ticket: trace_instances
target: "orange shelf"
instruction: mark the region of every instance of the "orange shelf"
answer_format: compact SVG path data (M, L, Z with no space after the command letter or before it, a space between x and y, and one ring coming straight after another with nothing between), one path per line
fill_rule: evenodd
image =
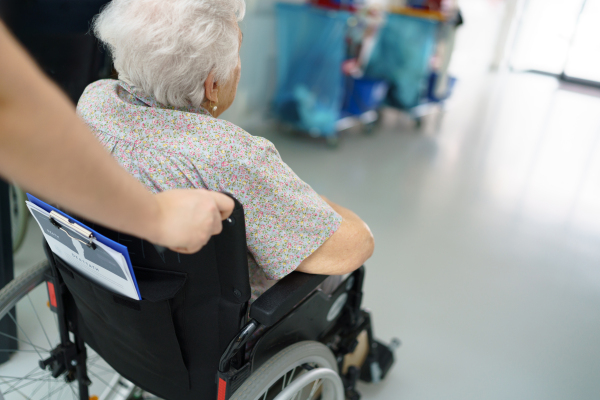
M445 17L444 14L438 11L433 11L423 10L406 7L391 7L389 10L391 13L404 15L414 17L434 20L441 21L445 21Z

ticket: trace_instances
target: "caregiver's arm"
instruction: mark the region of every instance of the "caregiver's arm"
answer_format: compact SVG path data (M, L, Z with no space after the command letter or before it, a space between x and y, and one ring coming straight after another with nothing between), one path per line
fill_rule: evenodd
M313 253L302 262L296 270L302 272L323 275L343 275L359 268L373 254L374 248L374 239L368 226L355 214L351 211L332 202L324 198L324 199L343 219L338 230Z
M93 136L82 121L76 116L74 107L62 92L45 77L0 21L0 176L15 182L23 188L61 205L82 216L116 230L135 235L178 251L189 253L197 251L215 234L221 231L221 220L229 216L234 206L232 199L220 194L201 190L169 191L154 196L117 164Z

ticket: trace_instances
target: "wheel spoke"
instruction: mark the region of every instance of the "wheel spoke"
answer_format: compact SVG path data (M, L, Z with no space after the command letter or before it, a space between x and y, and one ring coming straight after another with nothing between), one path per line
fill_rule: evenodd
M51 400L52 396L56 391L56 389L54 383L56 382L51 382L53 383L50 383L48 392L47 392L46 396L41 399L42 400L46 399Z
M11 377L3 375L0 375L0 378L8 378L12 380L16 379L20 379L29 378L39 377L39 375L44 373L46 371L41 370L39 367L35 367L27 373L24 377Z
M64 384L60 392L58 393L57 397L59 400L62 399L62 394L66 388L66 386L71 386L67 383Z
M32 343L31 340L21 326L16 320L16 319L12 314L11 316L11 312L8 312L9 317L10 317L15 324L29 342ZM40 359L44 359L43 358L39 352L38 353L38 357L39 355Z
M31 385L40 382L53 381L56 379L52 378L41 378L39 379L33 379L26 383L24 383L19 386L14 387L9 390L5 391L3 394L7 395L8 394L16 391L20 391L22 389Z
M64 390L64 386L59 386L59 388L55 389L52 390L50 387L49 391L50 390L47 396L46 396L39 400L43 400L47 399L50 400L52 396L60 390L60 391ZM69 385L66 383L64 383L64 385Z
M117 373L114 371L106 370L102 370L104 371L96 371L95 373L99 375L113 374L113 375Z
M45 382L43 382L39 384L31 394L29 397L31 398L43 387Z
M103 372L107 372L114 373L116 372L112 369L106 368L107 367L102 367L99 365L91 365L87 367L91 367L102 370Z
M56 379L49 376L45 377L34 377L42 372L42 376L45 371L39 371L36 372L32 371L24 377L6 377L16 381L10 385L10 387L2 392L4 394L8 394L14 392L20 393L23 397L27 399L31 399L34 394L38 392L41 387L43 387L47 381L49 388L52 382L56 382ZM39 382L41 382L31 394L30 396L26 396L21 390L26 387ZM17 387L22 380L29 380L30 382L25 383ZM5 382L7 381L3 379Z
M8 382L5 380L16 381L20 381L24 380L33 381L45 381L49 380L52 381L56 379L54 378L49 378L51 377L46 378L34 377L20 377L4 376L0 376L4 381L4 382Z
M287 373L288 372L284 373L283 377L282 386L282 392L285 389L286 385L286 379Z
M29 398L33 398L33 397L39 390L45 386L43 381L38 387L36 387L34 391L30 394Z
M13 380L14 382L8 384L10 385L6 391L10 390L17 385L24 379L31 379L40 377L38 375L40 371L39 368L34 368L28 372L24 377L16 377L0 376L0 377L4 382L9 383L5 380L8 379L12 382Z
M311 391L307 399L307 400L311 400L318 389L321 385L323 380L319 379L313 383L313 386Z
M3 352L14 353L12 352L30 353L38 353L34 350L30 350L10 349L0 349L0 353Z
M45 336L48 342L50 348L52 348L53 347L51 342L43 325L35 307L30 297L29 293L28 292L27 297L28 299L40 325Z
M69 385L69 387L72 393L73 397L74 400L79 400L77 394L75 392L75 388L74 390L73 385Z
M291 373L291 375L289 379L288 384L289 386L289 384L292 380L294 375L297 368L298 367L294 367Z
M288 385L290 384L292 380L294 375L297 368L298 367L294 367L291 372L290 377L288 381ZM296 398L301 392L296 392L298 393L295 393L293 398L290 400L295 400Z
M38 349L41 351L48 353L50 351L39 346L37 346L32 343L18 338L7 334L2 332L0 332L0 335L4 336L19 342L27 344L31 346L35 349L35 351L39 356L39 352L36 350Z
M111 387L110 384L103 379L92 371L88 371L88 372L99 380L107 386L105 387L109 387L110 389L109 394L116 390L116 386L117 385L115 385Z
M91 371L88 371L88 372L99 380L107 386L107 387L111 385L102 378L95 373Z
M301 388L300 390L295 393L293 398L290 400L296 400L296 399L300 400L300 397L304 390L304 388Z
M89 357L87 358L88 366L90 363L94 363L98 361L99 361L100 357L99 355L95 355L91 357Z

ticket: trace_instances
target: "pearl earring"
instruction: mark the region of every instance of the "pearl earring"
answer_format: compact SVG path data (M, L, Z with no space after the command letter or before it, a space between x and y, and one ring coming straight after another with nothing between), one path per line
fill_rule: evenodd
M217 111L217 106L214 106L213 109L213 113Z

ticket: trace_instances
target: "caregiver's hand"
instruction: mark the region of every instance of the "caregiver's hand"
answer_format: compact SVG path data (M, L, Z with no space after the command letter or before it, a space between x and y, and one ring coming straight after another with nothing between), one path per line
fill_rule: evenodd
M212 236L220 233L222 229L222 221L230 216L234 208L234 201L226 195L201 189L182 189L162 192L154 196L158 202L158 214L154 228L156 232L148 238L152 242L169 248L174 251L187 254L195 253L209 241Z

